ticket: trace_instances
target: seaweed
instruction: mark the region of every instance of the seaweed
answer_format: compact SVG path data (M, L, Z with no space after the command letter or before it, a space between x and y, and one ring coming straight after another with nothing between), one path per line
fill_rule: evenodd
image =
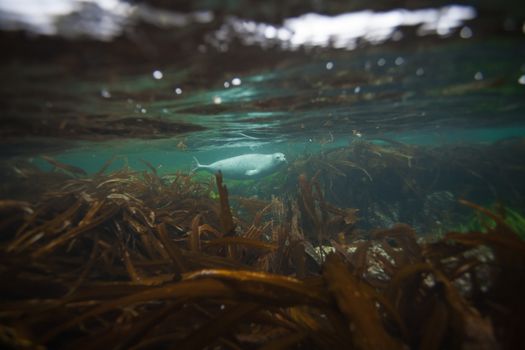
M305 175L298 176L295 196L267 201L252 198L232 197L238 208L245 208L242 218L231 204L228 191L220 173L215 177L219 198L210 198L211 185L196 181L191 174L177 173L167 178L160 178L152 164L146 172L136 172L127 168L107 173L108 161L95 175L55 174L55 184L32 201L6 200L1 201L0 286L0 344L7 348L84 348L147 349L153 348L284 349L375 349L379 348L440 349L513 349L523 347L521 332L525 323L522 297L525 293L525 285L521 278L525 268L525 243L499 214L466 201L461 202L496 222L484 232L450 233L441 238L421 239L407 223L364 232L356 227L357 211L352 208L340 208L327 199L318 175L310 178Z
M317 154L306 154L290 160L290 164L280 178L285 181L270 181L258 191L260 199L267 193L272 193L271 188L278 187L280 192L293 196L297 185L297 178L302 175L315 180L326 201L341 207L359 208L359 227L369 230L378 227L388 227L398 222L408 223L422 233L443 232L455 229L470 213L458 204L458 199L463 198L482 204L498 202L518 213L523 213L523 194L525 190L521 179L525 174L525 169L519 160L525 157L522 138L490 144L451 144L438 146L410 145L386 138L377 137L367 140L358 137L347 146L327 149ZM517 215L507 212L508 220L513 220L518 228L522 224Z

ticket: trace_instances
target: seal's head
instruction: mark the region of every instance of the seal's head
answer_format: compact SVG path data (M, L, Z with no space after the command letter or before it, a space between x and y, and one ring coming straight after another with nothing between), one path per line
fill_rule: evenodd
M273 154L273 159L274 163L279 164L287 162L284 154L280 152Z

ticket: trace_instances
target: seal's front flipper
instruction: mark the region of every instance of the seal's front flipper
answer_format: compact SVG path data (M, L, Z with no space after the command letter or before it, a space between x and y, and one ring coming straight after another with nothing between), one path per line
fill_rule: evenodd
M245 175L249 176L253 176L257 175L260 171L257 169L250 169L252 170L247 170L245 173Z

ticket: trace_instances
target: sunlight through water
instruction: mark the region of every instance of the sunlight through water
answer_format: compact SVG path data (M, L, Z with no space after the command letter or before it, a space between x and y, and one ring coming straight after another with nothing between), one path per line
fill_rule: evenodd
M476 10L469 6L451 5L436 9L422 9L418 10L396 9L384 12L376 12L367 10L330 16L313 13L309 13L298 17L285 19L283 25L279 27L270 24L260 23L235 17L231 17L215 34L210 40L217 45L238 37L242 42L249 45L254 44L265 46L272 44L277 44L284 49L296 49L302 46L308 46L331 47L343 49L354 49L360 41L377 44L390 40L398 40L402 38L402 33L398 30L402 26L418 26L417 35L436 34L440 36L450 35L453 30L462 26L465 21L471 20L476 17ZM464 32L463 36L468 36L468 32Z
M0 29L9 30L25 30L39 34L50 35L58 35L71 38L82 36L87 36L98 40L109 41L123 33L128 26L132 26L139 21L152 24L158 27L182 27L194 23L206 23L213 20L213 13L205 11L186 14L154 8L146 4L133 5L127 2L119 0L0 0Z

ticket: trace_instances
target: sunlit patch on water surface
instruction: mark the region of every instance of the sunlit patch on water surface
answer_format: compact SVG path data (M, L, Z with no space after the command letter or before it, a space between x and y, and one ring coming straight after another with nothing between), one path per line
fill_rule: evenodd
M213 13L205 11L187 14L159 9L145 4L134 5L130 2L119 0L44 0L38 1L23 0L19 1L0 1L0 27L4 30L28 30L37 34L52 35L58 35L70 38L76 38L85 36L104 41L109 41L123 34L127 28L134 26L138 22L143 22L166 28L178 28L187 26L193 23L207 23L213 20Z
M356 48L359 42L366 42L374 44L379 44L389 40L400 40L403 36L400 27L416 26L418 35L436 34L440 36L448 36L467 21L476 18L476 12L473 7L467 6L452 5L436 9L425 9L415 10L397 9L385 12L362 11L331 16L312 13L303 15L299 17L285 19L282 26L278 26L232 17L210 38L211 43L221 48L237 37L246 45L252 45L256 44L265 47L275 45L283 49L296 50L301 47L330 47L351 50ZM468 29L462 29L461 37L468 38Z

